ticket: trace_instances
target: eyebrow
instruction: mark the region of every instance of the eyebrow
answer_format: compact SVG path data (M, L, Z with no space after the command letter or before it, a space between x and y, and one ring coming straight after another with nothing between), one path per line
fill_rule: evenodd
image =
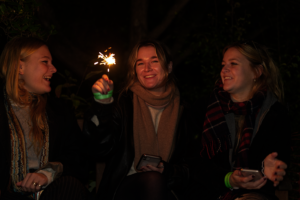
M156 56L152 56L150 59L159 58ZM137 61L136 62L144 60L142 59L137 59Z
M239 60L234 58L233 59L229 59L229 61L234 61L234 60L239 62ZM222 62L225 62L223 59Z
M51 58L47 56L43 56L42 58L46 58L51 59Z

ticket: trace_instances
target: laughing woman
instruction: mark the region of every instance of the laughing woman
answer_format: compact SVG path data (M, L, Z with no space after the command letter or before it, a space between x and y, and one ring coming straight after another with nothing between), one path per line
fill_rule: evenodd
M171 59L168 53L162 45L154 41L145 41L137 44L131 53L129 70L127 74L127 83L118 98L114 99L108 95L113 89L113 82L105 75L92 86L92 91L96 95L94 104L86 119L84 129L90 136L94 149L90 152L96 152L98 158L105 160L106 166L98 192L98 199L154 199L158 200L163 199L167 199L171 193L171 189L178 194L180 185L185 181L188 175L187 168L183 166L176 165L181 159L187 148L186 144L188 140L187 134L189 126L187 125L189 116L187 107L182 104L177 87L174 82ZM151 164L141 168L140 171L137 167L139 160L143 154L149 154L162 157L162 161L158 166Z
M47 98L46 94L51 91L50 80L56 69L52 64L52 58L48 48L43 41L33 38L16 38L8 42L1 55L0 62L1 75L0 102L0 199L85 199L85 190L82 185L75 177L81 180L85 179L83 156L83 151L79 148L84 145L81 132L74 117L67 112L62 104L55 99Z
M257 199L270 200L277 199L275 195L275 187L283 180L289 157L290 145L290 130L286 107L281 103L283 100L283 89L278 68L277 68L265 47L253 42L246 43L237 43L229 46L224 49L223 59L222 63L221 78L210 97L205 116L202 135L202 139L203 149L201 154L204 158L202 168L198 166L195 171L198 173L198 179L207 190L200 195L206 199ZM257 170L263 174L260 179L258 174L250 175L241 171L242 168Z

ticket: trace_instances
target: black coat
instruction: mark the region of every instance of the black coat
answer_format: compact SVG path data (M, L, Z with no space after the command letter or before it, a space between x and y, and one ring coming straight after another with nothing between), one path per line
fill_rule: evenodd
M116 98L112 104L102 104L95 102L91 110L87 113L84 127L84 131L90 136L91 148L91 152L95 153L96 158L105 161L106 165L97 195L98 199L112 199L118 186L127 175L131 167L134 160L133 127L133 93L130 91L125 94L124 93L118 101ZM185 162L183 158L186 157L187 151L191 138L188 134L189 132L189 112L187 106L183 106L184 108L182 112L175 137L175 148L170 160L169 163L164 163L165 167L163 174L167 179L169 188L176 192L179 196L182 188L188 182L189 176L188 167L184 164L180 164ZM90 120L95 114L99 121L99 126L97 126Z
M49 162L61 162L63 165L63 172L62 176L72 176L83 182L85 182L87 178L87 166L85 160L86 139L82 133L72 112L66 108L70 106L64 105L60 100L53 98L48 98L46 110L47 111L49 130ZM0 98L0 190L4 191L9 185L10 176L11 150L10 136L6 111L4 105L3 87L1 87Z
M266 156L273 152L279 153L277 158L288 164L290 155L290 146L291 132L287 110L281 103L277 102L272 105L263 120L256 135L255 136L249 150L249 169L254 169L261 170L262 166L262 162ZM229 190L224 183L224 178L227 173L231 171L231 167L229 161L229 151L219 153L211 159L206 159L199 157L198 160L193 163L190 168L190 172L193 179L193 182L189 192L192 200L202 197L204 199L216 199L221 195L225 194ZM272 182L268 180L265 186L258 190L251 190L265 194L270 197L276 199L275 194L275 189ZM206 109L202 108L199 112L201 117L200 121L204 120ZM202 131L202 126L199 124L198 129ZM244 190L245 194L250 190Z

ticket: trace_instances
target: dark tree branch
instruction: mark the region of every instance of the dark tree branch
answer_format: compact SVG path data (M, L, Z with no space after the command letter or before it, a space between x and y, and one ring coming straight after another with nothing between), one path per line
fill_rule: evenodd
M167 28L171 23L177 14L190 0L180 0L171 8L166 16L162 21L149 35L150 38L154 38L155 39L159 37Z
M188 47L190 48L186 48L186 50L184 52L177 56L176 57L174 60L174 65L176 66L178 65L189 56L191 55L194 50L192 47Z
M147 20L147 12L148 0L131 0L131 33L130 44L132 45L143 38L145 38L148 32L147 27L148 27Z

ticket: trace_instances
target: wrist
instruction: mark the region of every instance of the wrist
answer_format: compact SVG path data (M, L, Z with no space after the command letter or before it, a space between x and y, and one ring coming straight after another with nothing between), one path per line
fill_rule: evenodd
M108 94L102 94L99 92L93 93L95 99L99 100L110 99L112 97L113 91L113 90L110 91L106 93Z
M230 178L233 172L229 172L225 175L224 180L225 186L230 189L232 189L233 188L231 184L233 183L230 181Z

